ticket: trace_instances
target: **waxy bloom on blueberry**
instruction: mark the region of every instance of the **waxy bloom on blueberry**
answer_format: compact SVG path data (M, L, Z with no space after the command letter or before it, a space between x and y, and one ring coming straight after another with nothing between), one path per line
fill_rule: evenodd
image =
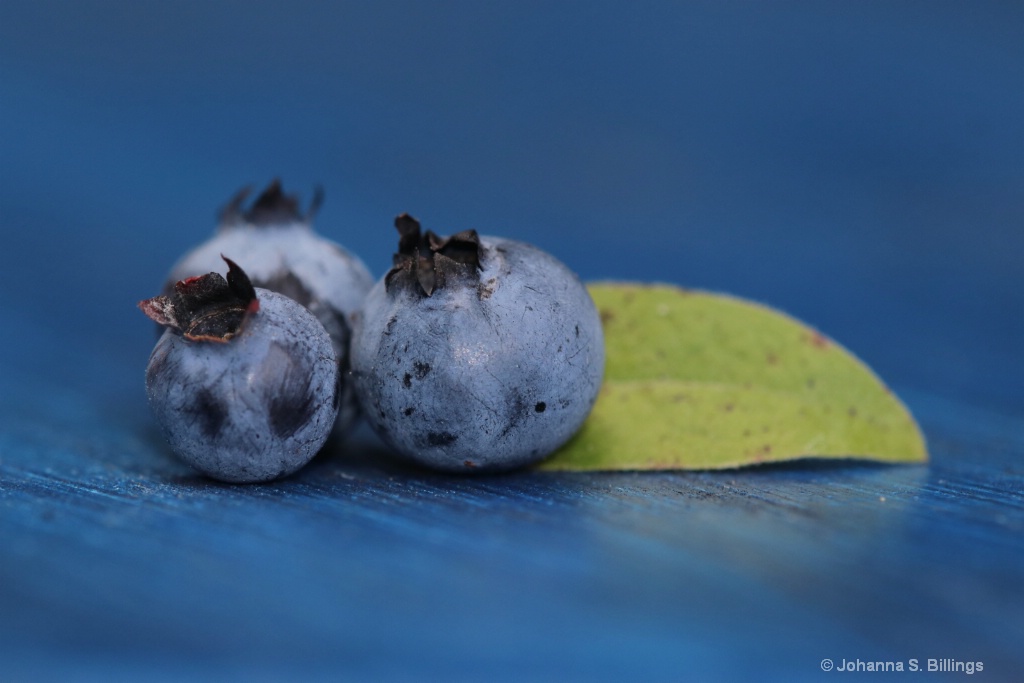
M169 292L177 281L214 271L224 272L220 254L228 254L244 265L253 285L283 294L308 308L318 319L332 337L343 380L348 370L352 318L360 309L374 279L364 264L356 255L337 244L318 235L312 228L312 218L320 204L321 194L316 196L308 209L303 213L295 196L284 195L280 182L274 180L247 209L248 189L240 191L222 212L216 235L181 258L172 269L164 291ZM357 403L348 382L342 381L338 427L341 431L353 423L358 414Z
M307 309L281 294L254 287L244 271L226 257L227 279L215 272L177 282L170 293L143 301L138 305L148 317L167 328L152 351L146 373L147 396L172 449L181 459L212 478L239 483L266 481L291 474L307 463L319 451L329 435L337 417L339 370L332 340L320 322Z
M450 471L510 469L540 460L558 448L578 430L594 405L603 376L604 350L600 317L585 287L574 273L548 253L527 244L465 231L447 238L421 232L419 222L406 214L395 219L401 241L391 269L368 295L362 316L356 324L352 348L352 376L367 419L380 436L399 453L427 466Z

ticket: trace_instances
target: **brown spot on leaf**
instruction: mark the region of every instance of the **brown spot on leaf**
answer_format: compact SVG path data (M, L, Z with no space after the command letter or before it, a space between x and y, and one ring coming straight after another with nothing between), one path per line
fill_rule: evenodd
M600 317L602 325L606 325L610 323L615 317L614 312L606 308L602 308L600 311Z
M823 350L829 346L829 340L819 332L813 331L811 335L806 335L802 338L805 342L818 349Z

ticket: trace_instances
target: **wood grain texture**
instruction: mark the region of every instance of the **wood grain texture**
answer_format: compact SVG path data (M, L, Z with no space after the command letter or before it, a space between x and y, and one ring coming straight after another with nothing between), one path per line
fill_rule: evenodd
M909 398L932 441L932 466L889 466L822 462L715 473L569 474L530 472L494 477L444 477L395 464L364 433L346 447L338 444L295 477L266 486L230 486L205 481L171 459L143 406L95 405L84 392L52 388L61 421L36 411L48 402L7 410L0 426L0 529L6 545L0 570L0 676L178 678L327 676L520 680L524 677L671 680L681 672L715 680L748 680L769 671L776 677L815 678L822 657L901 660L939 656L982 662L996 681L1024 666L1020 649L1024 507L1020 424L924 395Z

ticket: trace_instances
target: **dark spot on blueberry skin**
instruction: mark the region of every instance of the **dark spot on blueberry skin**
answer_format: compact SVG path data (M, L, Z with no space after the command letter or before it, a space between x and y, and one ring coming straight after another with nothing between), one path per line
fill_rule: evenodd
M578 338L580 335L580 331L578 323L575 327L575 336Z
M455 442L459 438L455 435L447 432L430 432L427 436L427 444L432 447L440 447L449 445Z
M397 322L397 316L392 316L387 323L384 330L383 335L391 335L393 327Z
M255 285L284 295L305 307L309 308L314 299L313 295L297 276L287 269L277 272L265 279L253 281Z
M334 407L338 407L342 398L344 377L349 368L349 340L351 336L351 330L344 314L340 311L322 301L317 300L313 294L294 273L288 270L281 270L265 279L255 282L256 285L284 295L305 307L319 320L331 337L337 357L338 372L333 399Z
M272 431L279 439L288 439L311 420L317 409L311 389L312 374L311 369L293 359L292 351L279 344L273 343L266 359L267 372L274 372L280 379L278 385L269 395L267 402L268 417Z
M413 407L407 407L403 412L403 413L406 417L410 416L415 412L415 408Z
M529 407L523 396L517 391L512 391L506 402L509 407L506 417L506 424L498 438L504 438L525 418L528 413Z
M545 402L538 402L534 407L535 412L539 413L543 413L546 409L546 407L547 407Z
M209 389L201 389L196 395L195 400L189 412L196 418L204 435L211 440L216 439L227 417L227 410L217 399Z
M315 410L312 394L306 393L294 403L284 399L276 398L271 400L268 413L271 427L277 437L287 439L310 421Z
M405 373L403 379L403 384L406 388L410 388L412 385L412 375L409 373Z
M425 378L427 374L431 371L431 367L428 363L417 361L413 363L413 367L416 379L421 380Z

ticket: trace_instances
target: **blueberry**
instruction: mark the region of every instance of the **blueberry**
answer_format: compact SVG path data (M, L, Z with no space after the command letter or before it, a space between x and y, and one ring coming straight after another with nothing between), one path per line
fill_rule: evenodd
M444 240L431 232L422 235L418 221L403 214L395 220L401 236L393 268L372 288L354 332L352 351L353 380L366 417L377 433L400 454L430 467L450 471L510 469L540 460L558 448L580 428L595 401L603 377L604 347L599 315L585 287L574 273L551 255L528 244L465 231Z
M140 302L140 308L155 321L167 327L152 352L145 376L149 402L172 448L181 459L212 478L235 483L261 482L285 476L299 469L315 455L330 434L338 413L338 365L332 342L324 327L307 309L283 295L268 290L254 288L244 272L227 258L228 279L215 272L177 282L171 293Z
M321 202L319 193L306 212L300 211L298 199L284 194L280 182L274 180L249 207L244 207L249 190L240 191L221 213L220 225L216 235L184 256L172 269L164 290L169 293L177 281L214 271L224 272L220 254L229 254L237 261L244 264L253 284L285 295L307 307L318 319L332 337L343 378L347 375L352 318L360 309L374 279L365 265L357 256L335 243L319 236L312 228L311 218ZM342 382L338 426L340 433L353 423L358 414L358 405L348 382Z

